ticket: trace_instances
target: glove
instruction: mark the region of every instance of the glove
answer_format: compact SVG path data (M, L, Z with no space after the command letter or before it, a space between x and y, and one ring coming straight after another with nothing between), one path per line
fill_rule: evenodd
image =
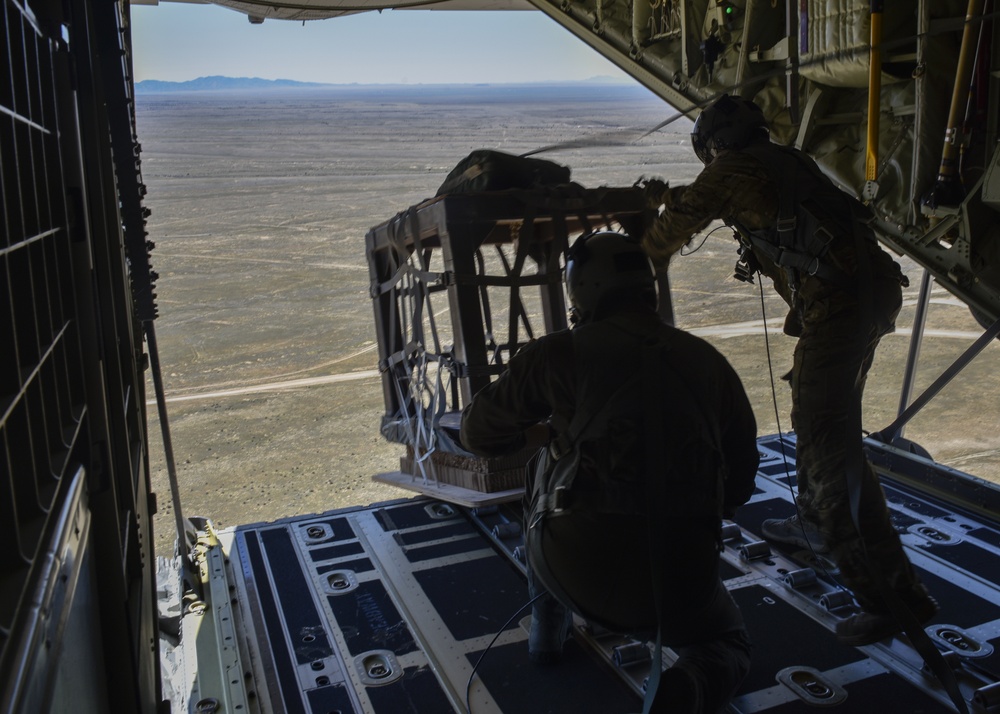
M640 177L635 186L642 189L647 206L653 208L657 208L664 203L664 195L669 187L669 184L661 179Z
M679 252L691 240L691 236L681 233L671 233L670 228L663 215L648 222L642 240L642 245L658 272L665 272L673 256Z

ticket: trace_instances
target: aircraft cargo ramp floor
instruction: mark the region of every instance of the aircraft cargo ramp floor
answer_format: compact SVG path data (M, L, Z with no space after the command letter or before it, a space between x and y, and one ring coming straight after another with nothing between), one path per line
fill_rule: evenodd
M220 547L207 548L211 587L230 607L206 607L222 637L239 641L223 671L232 672L228 703L245 711L403 714L465 711L467 685L473 714L555 712L628 713L642 711L641 686L648 671L650 646L616 635L594 631L580 620L559 665L537 667L527 659L526 611L515 614L529 597L516 550L521 543L516 504L473 511L422 497L412 499L233 529L219 534ZM832 632L836 620L853 612L848 595L836 586L833 564L813 562L809 553L764 545L756 535L764 518L789 516L794 510L782 447L793 452L793 436L761 438L762 461L755 495L727 527L722 576L742 610L754 645L752 666L731 711L788 713L826 709L838 712L954 712L954 708L903 636L861 649L839 645ZM882 473L886 495L910 557L942 609L925 629L953 670L972 712L996 711L1000 690L1000 527L996 521L995 490L987 488L978 508L959 508ZM919 458L886 453L877 446L873 459L882 471L921 470L948 485L948 471ZM469 683L475 664L496 636L495 640ZM199 696L212 694L206 676Z

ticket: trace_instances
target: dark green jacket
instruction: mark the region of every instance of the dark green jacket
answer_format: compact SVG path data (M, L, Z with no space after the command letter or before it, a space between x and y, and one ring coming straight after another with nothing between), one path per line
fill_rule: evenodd
M756 446L756 425L753 412L738 376L720 353L702 339L663 324L652 311L620 312L598 321L574 328L579 333L575 338L570 330L550 334L528 344L511 360L508 370L488 387L484 388L464 410L460 439L465 448L480 455L491 456L514 452L525 446L524 430L535 424L549 420L556 435L565 430L579 407L595 389L608 394L642 368L641 343L627 336L662 334L670 349L671 361L679 370L661 364L662 394L647 393L649 398L661 402L665 421L674 430L694 429L699 420L710 420L718 433L729 476L723 506L728 513L746 501L752 493L759 458ZM613 367L608 369L606 360L577 358L573 344L605 345L614 353ZM641 434L633 434L641 451ZM644 405L635 405L636 415L641 413ZM653 382L647 374L642 379Z

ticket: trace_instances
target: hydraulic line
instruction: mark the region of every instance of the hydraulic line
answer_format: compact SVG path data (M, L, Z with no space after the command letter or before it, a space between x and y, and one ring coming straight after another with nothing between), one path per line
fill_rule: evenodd
M869 85L867 112L868 116L867 129L866 174L865 197L870 200L875 198L877 191L876 184L879 152L881 74L881 51L883 0L871 0L870 23Z
M958 205L963 197L963 190L958 169L961 139L959 135L961 125L964 121L968 99L970 77L972 72L976 54L977 30L986 0L969 0L964 27L958 62L942 152L942 157L935 185L924 199L923 203L932 209L939 205L952 206Z

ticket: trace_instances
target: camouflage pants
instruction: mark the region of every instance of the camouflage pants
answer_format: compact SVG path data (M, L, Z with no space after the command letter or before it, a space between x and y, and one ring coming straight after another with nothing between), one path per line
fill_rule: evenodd
M797 438L796 458L799 492L798 500L801 516L822 534L845 581L865 611L887 612L872 571L877 572L904 601L917 597L920 585L891 522L882 489L868 461L861 457L861 486L858 531L851 514L848 478L849 450L861 448L861 434L853 431L858 426L863 388L879 339L890 329L900 302L889 295L889 310L880 310L883 320L861 320L856 309L835 310L816 323L807 323L795 349L792 379L792 422Z

